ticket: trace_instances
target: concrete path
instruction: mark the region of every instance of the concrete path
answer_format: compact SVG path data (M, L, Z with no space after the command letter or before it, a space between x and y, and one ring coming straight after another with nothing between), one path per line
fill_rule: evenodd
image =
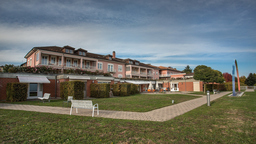
M246 89L245 92L254 92L256 90L252 89Z
M147 112L134 112L118 111L104 110L100 110L100 114L99 115L95 115L95 117L99 117L117 119L139 120L150 121L158 121L160 122L167 121L175 117L183 114L194 109L203 105L206 104L206 96L202 96L201 98L194 99L170 106L165 107L151 111ZM15 104L8 104L0 103L0 109L22 110L27 111L42 112L47 113L64 114L69 115L70 109L70 108L57 107L43 106L25 105ZM91 116L93 111L89 110L83 109L78 109L78 113L75 112L75 108L74 110L73 108L72 115L87 116ZM211 96L210 100L212 101L225 95L231 92L223 92L218 94L212 95ZM99 107L100 109L100 104Z

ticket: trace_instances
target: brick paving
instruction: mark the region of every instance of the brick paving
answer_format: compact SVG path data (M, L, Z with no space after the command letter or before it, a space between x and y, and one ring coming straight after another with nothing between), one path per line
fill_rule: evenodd
M117 119L139 120L148 121L155 121L164 122L176 117L203 105L206 104L206 96L202 96L201 98L194 99L170 106L165 107L147 112L134 112L120 111L104 110L100 110L99 114L98 116L95 112L95 117L99 117ZM70 108L57 107L43 106L28 105L14 104L10 104L0 103L0 109L21 110L27 111L42 112L47 113L62 114L69 115L70 111ZM82 109L78 109L78 113L75 112L75 108L74 110L73 108L72 115L87 116L91 116L92 114L92 110ZM222 93L211 95L210 101L211 100L212 101L221 97L231 92L222 92ZM100 104L99 107L100 109Z

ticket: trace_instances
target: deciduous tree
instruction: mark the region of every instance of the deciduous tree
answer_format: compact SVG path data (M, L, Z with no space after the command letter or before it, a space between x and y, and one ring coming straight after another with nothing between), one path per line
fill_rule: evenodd
M228 73L223 73L223 76L226 82L231 82L232 80L232 75Z

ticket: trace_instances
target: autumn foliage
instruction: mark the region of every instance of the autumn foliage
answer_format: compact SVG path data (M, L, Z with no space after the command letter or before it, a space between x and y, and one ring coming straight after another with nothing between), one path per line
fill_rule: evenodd
M223 73L223 76L226 82L231 82L232 80L232 75L228 73Z

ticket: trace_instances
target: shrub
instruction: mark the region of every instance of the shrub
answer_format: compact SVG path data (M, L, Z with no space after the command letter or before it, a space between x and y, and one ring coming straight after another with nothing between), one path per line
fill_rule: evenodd
M131 84L131 95L138 94L139 92L139 85Z
M73 96L73 99L83 99L84 95L84 82L78 81L66 81L68 82L64 82L60 83L60 97L63 99L67 100L68 96Z
M91 84L90 87L91 97L100 98L108 98L109 96L110 88L110 84Z
M120 96L120 92L121 84L113 84L112 83L111 88L113 88L113 95L116 96Z
M22 83L7 83L6 92L7 97L7 101L15 102L20 101L26 101L27 99L28 84Z
M121 84L120 95L121 96L129 96L131 91L131 84L125 83L123 84Z

